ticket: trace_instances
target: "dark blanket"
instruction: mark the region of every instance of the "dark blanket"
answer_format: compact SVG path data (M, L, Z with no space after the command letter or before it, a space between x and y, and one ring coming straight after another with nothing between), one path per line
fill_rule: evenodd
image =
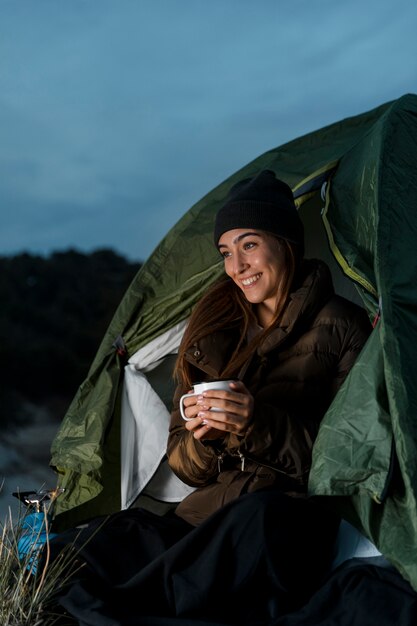
M275 619L264 621L255 620L250 622L251 626L415 626L417 622L417 595L395 570L376 565L377 559L351 559L335 571L324 584L301 609ZM195 620L182 618L170 618L150 616L136 617L132 616L130 620L122 623L127 626L230 626L221 622Z
M329 576L333 542L337 531L337 521L311 501L289 498L275 492L263 492L242 497L220 510L196 529L172 514L161 517L141 509L124 511L104 519L93 520L80 534L76 529L63 533L51 542L52 559L58 555L63 545L75 543L86 565L56 600L78 626L139 626L147 624L158 626L229 626L233 624L252 626L414 626L417 622L417 595L393 568L378 566L378 560L352 560L342 565Z

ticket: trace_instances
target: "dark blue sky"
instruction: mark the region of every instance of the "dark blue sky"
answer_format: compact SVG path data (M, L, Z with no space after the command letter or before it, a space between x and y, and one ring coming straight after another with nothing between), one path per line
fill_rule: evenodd
M210 0L0 0L0 197L1 203L0 256L26 252L44 254L73 247L85 252L108 246L132 260L145 260L164 235L196 201L239 168L267 150L333 122L363 112L406 93L417 93L417 2L413 0Z

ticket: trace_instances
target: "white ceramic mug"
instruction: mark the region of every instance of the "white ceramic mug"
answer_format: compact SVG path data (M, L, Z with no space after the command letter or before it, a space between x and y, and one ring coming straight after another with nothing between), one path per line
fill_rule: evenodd
M235 381L231 380L218 380L207 382L195 383L193 387L193 392L186 394L182 395L179 401L180 412L183 419L187 421L194 418L187 418L185 415L183 401L185 398L195 396L201 395L203 391L206 391L211 389L224 390L230 390L229 384ZM209 410L214 411L220 411L214 407Z

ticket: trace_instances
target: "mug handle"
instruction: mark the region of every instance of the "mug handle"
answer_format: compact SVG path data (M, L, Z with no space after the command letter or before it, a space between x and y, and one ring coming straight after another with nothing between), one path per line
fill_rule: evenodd
M188 418L185 416L183 402L184 398L195 396L198 394L193 393L189 393L181 396L179 401L179 405L181 416L184 420L189 421L194 418Z

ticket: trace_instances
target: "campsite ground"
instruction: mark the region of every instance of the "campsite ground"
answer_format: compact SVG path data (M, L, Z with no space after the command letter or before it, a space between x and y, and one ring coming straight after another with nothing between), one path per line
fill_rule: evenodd
M11 494L16 491L27 491L56 486L56 476L49 466L50 454L50 446L58 427L57 423L51 419L49 411L42 408L33 408L31 412L32 418L28 424L13 431L2 433L0 437L0 486L2 485L0 493L0 523L9 515L10 508L14 519L19 510L19 501Z

